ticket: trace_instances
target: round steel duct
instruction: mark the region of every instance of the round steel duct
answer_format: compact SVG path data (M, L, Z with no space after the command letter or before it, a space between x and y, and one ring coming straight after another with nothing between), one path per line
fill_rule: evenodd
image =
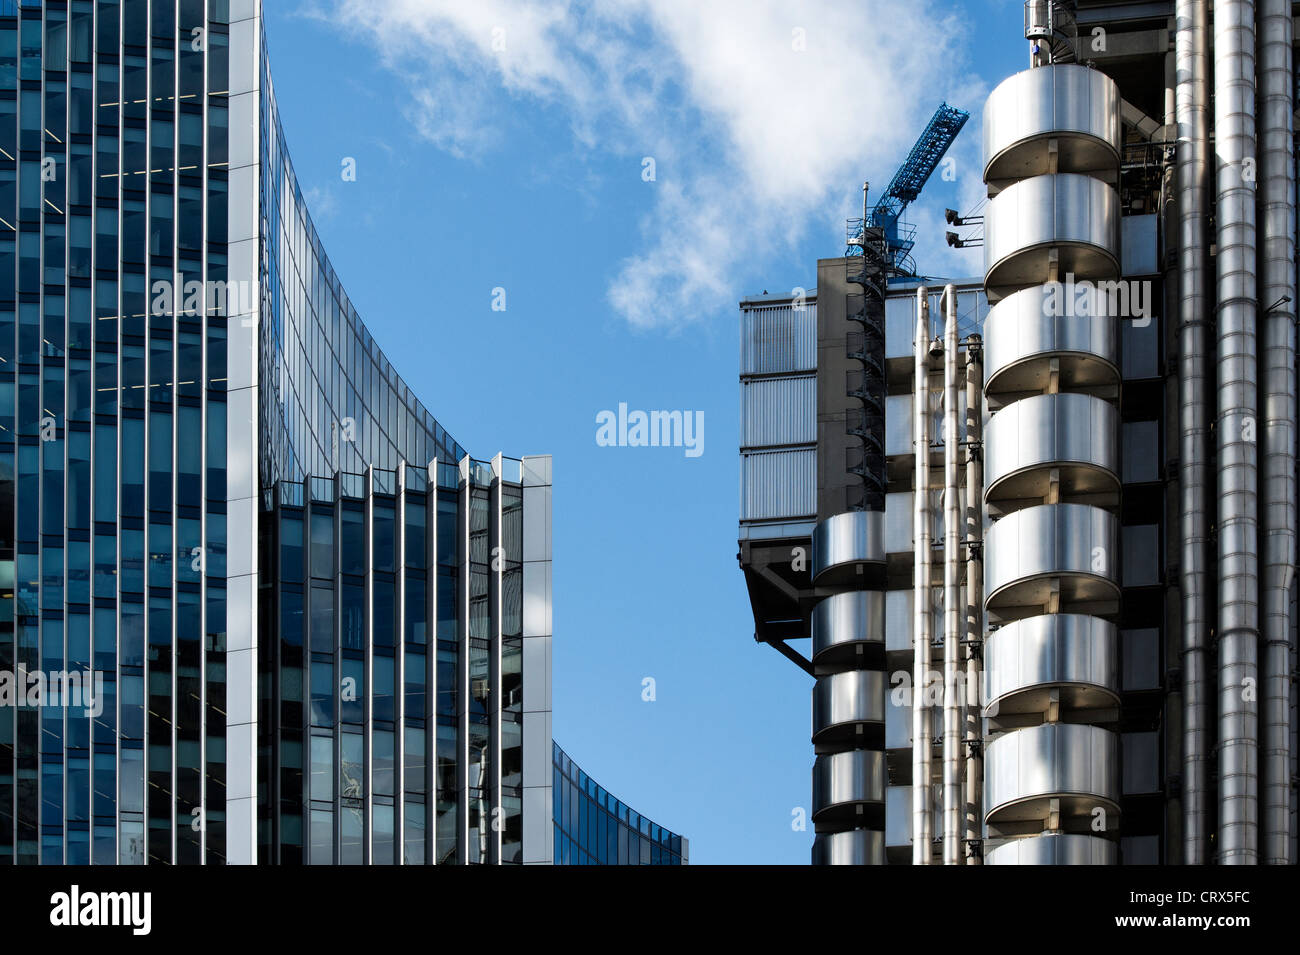
M1019 501L1043 501L1047 496L1054 478L1062 500L1085 498L1094 503L1116 504L1120 485L1119 416L1114 404L1089 395L1063 393L1034 396L1012 403L991 417L985 435L985 501L991 505Z
M1076 614L1048 614L1015 621L989 634L984 646L986 687L985 716L1047 712L1050 691L1058 690L1061 706L1077 710L1118 706L1120 681L1118 654L1118 632L1115 625L1098 617Z
M1005 621L1042 613L1057 596L1062 612L1082 605L1119 600L1118 523L1116 516L1100 508L1082 504L1064 503L1028 507L1010 514L989 525L985 555L986 609Z
M882 832L860 829L850 831L818 834L815 839L812 854L812 865L885 865L884 837Z
M843 823L852 824L855 819L864 815L864 810L869 806L873 808L872 818L883 820L883 809L887 778L884 752L861 750L851 750L818 756L813 766L813 818L819 825Z
M1114 732L1094 726L1081 724L1048 723L1004 733L985 746L984 818L989 825L1034 822L1041 823L1048 818L1052 799L1059 800L1062 827L1072 820L1090 819L1098 807L1116 815L1121 791L1118 737Z
M1064 173L1034 177L1016 182L991 199L986 209L984 254L986 291L990 302L1019 289L1065 279L1112 280L1119 275L1120 226L1119 196L1114 187L1090 176Z
M873 738L878 738L883 731L886 715L886 676L882 671L850 670L818 678L813 690L812 737L814 744L841 742L851 743L865 736L865 723L874 726Z
M812 662L818 665L842 665L855 663L863 659L868 648L883 648L885 639L886 597L883 591L850 591L830 596L814 607L811 618Z
M984 856L984 865L1116 865L1118 861L1118 848L1116 843L1096 836L1068 833L1048 833L1040 835L1011 840L987 851Z
M1052 173L1084 173L1113 178L1119 169L1121 142L1121 98L1115 81L1101 72L1071 63L1031 69L1011 76L998 85L985 103L983 123L984 179L994 193L1016 180Z
M1071 287L1061 283L1030 287L1010 294L990 308L984 326L985 395L992 401L1027 394L1039 394L1048 391L1055 360L1058 389L1067 392L1117 389L1120 381L1118 332L1115 315L1125 304L1123 287L1116 289L1102 283L1078 282Z
M832 516L815 527L812 536L812 572L815 585L823 586L861 585L865 582L863 574L869 571L874 578L883 573L885 558L884 535L884 513L879 511L849 511Z

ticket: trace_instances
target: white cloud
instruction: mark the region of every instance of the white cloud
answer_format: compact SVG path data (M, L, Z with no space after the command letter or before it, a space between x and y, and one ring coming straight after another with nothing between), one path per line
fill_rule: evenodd
M338 212L338 205L336 193L332 188L323 188L314 186L303 190L303 199L312 216L313 220L318 223L333 217Z
M963 69L963 39L973 31L930 0L854 0L810 4L789 0L599 0L587 3L546 0L373 0L364 4L326 0L316 13L367 39L411 87L410 119L423 137L457 156L471 156L499 146L501 136L492 101L503 91L521 102L562 108L580 147L632 157L629 175L639 175L642 154L656 159L655 205L629 240L628 254L608 288L609 302L636 327L675 327L696 317L734 308L738 277L766 256L786 251L812 228L828 234L824 256L838 253L844 215L857 209L856 186L870 170L891 172L941 98L967 105L983 101L983 89ZM978 164L970 131L962 138L974 176L963 176L963 198L978 194ZM971 252L954 261L943 245L940 228L935 255L970 273Z

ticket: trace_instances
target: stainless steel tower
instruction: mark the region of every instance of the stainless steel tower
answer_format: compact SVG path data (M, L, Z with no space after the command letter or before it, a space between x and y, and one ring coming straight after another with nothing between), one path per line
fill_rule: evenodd
M1119 741L1114 729L1118 700L1116 617L1119 609L1119 428L1117 407L1119 376L1115 319L1097 285L1119 277L1119 197L1116 190L1120 140L1120 98L1110 78L1078 65L1046 64L1011 77L993 92L984 111L985 179L992 197L986 214L985 285L992 306L986 324L985 392L991 414L986 433L985 501L988 517L985 607L988 614L985 789L986 855L987 862L1114 862L1119 809Z
M1160 861L1289 864L1295 853L1293 664L1296 538L1295 206L1293 4L1284 0L1181 0L1167 5L1079 2L1066 15L1074 40L1063 43L1051 24L1066 5L1033 1L1025 6L1032 67L996 88L985 111L985 178L992 198L986 220L987 354L987 441L988 573L986 850L989 861L1113 861L1116 820L1132 759L1119 770L1116 729L1134 729L1122 703L1125 673L1144 662L1115 632L1136 634L1129 611L1114 602L1142 559L1124 534L1135 515L1118 492L1141 456L1159 451L1118 441L1135 408L1116 389L1130 364L1129 341L1152 316L1127 310L1137 293L1120 236L1155 208L1167 295L1167 334L1150 363L1170 452L1165 484L1178 532L1169 536L1165 608L1149 614L1167 634L1166 704L1148 711L1170 754ZM1031 849L1032 840L1074 829L1080 837Z
M833 588L813 575L776 573L813 527L808 503L759 512L752 503L780 499L745 463L746 508L765 520L742 520L742 554L760 639L801 660L785 641L812 632L820 710L876 716L859 691L883 648L885 666L883 851L816 855L824 861L1020 864L1288 864L1296 859L1296 267L1295 14L1291 0L1086 0L1025 3L1030 68L997 86L984 108L984 279L958 283L961 331L947 280L894 278L885 290L885 435L880 471L886 500L879 548L867 511L821 506L843 496L846 414L824 404L846 369L843 259L819 262L817 336L818 409L791 409L817 448L787 443L754 449L766 456L805 454L799 487L816 483L818 536L861 521L860 542ZM832 798L875 828L879 775L871 775L870 797ZM855 716L854 738L836 737L841 748L868 753L866 716ZM752 339L760 333L757 301L741 304ZM819 846L845 838L819 827Z

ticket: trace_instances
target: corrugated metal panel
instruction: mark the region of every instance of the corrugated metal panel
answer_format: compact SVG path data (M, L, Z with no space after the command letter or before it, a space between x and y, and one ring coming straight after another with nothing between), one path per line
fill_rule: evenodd
M790 304L744 306L741 311L741 375L786 373L816 371L816 349L817 317L815 300L797 308Z
M780 519L813 516L816 512L816 448L790 450L741 453L741 520Z
M755 448L816 442L816 376L798 377L749 380L741 382L741 448Z

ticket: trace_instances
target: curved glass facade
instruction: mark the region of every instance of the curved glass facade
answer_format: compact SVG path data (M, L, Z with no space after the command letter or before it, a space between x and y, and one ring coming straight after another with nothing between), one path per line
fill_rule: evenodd
M473 460L435 421L392 368L352 308L313 228L285 146L270 75L260 0L0 0L0 863L551 864L556 849L551 742L551 458ZM615 838L588 858L680 861L684 842L624 807L581 776L581 791Z
M554 865L682 865L688 862L688 839L662 827L629 807L590 778L557 744L553 743Z
M549 862L550 458L472 460L415 399L356 316L314 230L280 132L259 0L0 0L0 863ZM60 693L28 693L29 674Z
M472 460L428 413L385 359L348 300L314 230L284 141L260 16L249 23L257 39L257 87L245 93L256 114L258 152L249 156L257 220L247 234L258 255L239 258L257 271L256 376L246 382L257 395L260 556L258 562L257 860L264 862L326 864L520 863L549 861L549 822L536 795L531 839L525 825L526 782L537 793L549 786L549 556L550 458ZM535 612L525 628L525 591ZM536 742L525 754L525 727Z
M522 862L525 693L522 557L540 530L523 528L525 496L535 506L546 459L498 459L490 465L465 459L465 467L438 466L434 483L424 467L278 482L264 497L261 588L262 620L259 667L264 718L259 731L259 774L275 791L260 802L259 860L280 863L392 864Z

